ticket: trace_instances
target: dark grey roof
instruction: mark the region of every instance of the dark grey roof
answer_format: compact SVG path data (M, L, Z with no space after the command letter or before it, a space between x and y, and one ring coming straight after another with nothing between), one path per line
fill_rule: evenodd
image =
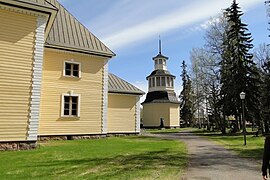
M133 85L122 79L113 74L109 73L108 86L108 91L112 93L132 94L136 94L141 95L145 94L144 92Z
M93 54L102 55L111 57L116 55L107 47L95 36L84 26L72 15L56 0L46 0L47 3L50 3L58 9L58 13L56 17L46 42L45 46L50 47L69 50L86 53ZM30 0L33 1L43 1L41 0Z
M169 58L165 56L160 53L156 56L152 58L154 59L153 60L157 58L169 59Z
M148 75L146 79L150 78L148 77L157 76L168 76L176 78L175 77L175 76L170 74L170 72L166 70L165 70L157 69L159 70L154 70L149 76Z
M179 104L179 102L176 96L176 93L173 91L154 91L152 92L148 92L145 100L142 104L151 103L172 103Z

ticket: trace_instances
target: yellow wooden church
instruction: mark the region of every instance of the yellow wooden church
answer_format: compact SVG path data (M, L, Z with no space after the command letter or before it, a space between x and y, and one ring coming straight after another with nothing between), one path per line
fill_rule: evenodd
M65 139L86 138L116 133L140 133L140 97L144 92L118 77L108 72L108 61L116 55L90 32L56 0L0 0L0 74L0 103L0 149L25 149L35 147L38 138L48 137L52 138L56 137Z
M167 68L167 62L169 58L163 55L161 51L161 40L159 40L159 51L158 55L152 58L154 62L154 71L146 78L148 81L148 92L145 101L142 103L143 107L143 119L142 123L144 128L173 128L180 127L180 118L179 114L180 104L176 95L174 91L174 80L176 77L169 72Z

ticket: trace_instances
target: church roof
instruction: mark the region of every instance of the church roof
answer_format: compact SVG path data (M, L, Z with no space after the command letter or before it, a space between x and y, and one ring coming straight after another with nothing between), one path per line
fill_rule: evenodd
M176 96L176 93L173 91L154 91L152 92L148 92L145 100L142 104L151 103L172 103L179 104L179 102Z
M133 85L122 79L111 73L109 73L108 86L108 91L112 93L130 94L134 94L141 95L145 94L144 92Z
M156 70L154 70L149 76L148 75L146 79L150 78L148 77L157 76L170 76L175 78L175 76L170 74L170 72L166 70L158 69Z
M0 0L0 2L14 4L20 6L24 8L30 8L42 12L51 13L50 19L50 23L46 29L46 36L47 38L45 43L45 47L53 48L71 51L84 53L88 54L99 55L107 57L115 56L115 54L104 44L95 36L83 25L70 13L56 0Z
M48 3L50 3L58 9L58 13L55 20L45 44L46 47L50 47L68 50L92 54L102 55L111 57L116 55L107 47L95 36L84 26L71 14L56 0L44 0ZM41 0L30 0L33 1L43 1Z

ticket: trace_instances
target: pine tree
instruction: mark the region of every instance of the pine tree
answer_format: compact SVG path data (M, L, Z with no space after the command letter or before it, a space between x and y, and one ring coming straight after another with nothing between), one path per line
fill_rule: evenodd
M183 90L181 91L180 98L180 118L185 122L183 123L187 126L189 126L191 125L192 115L193 117L192 108L192 100L191 95L192 91L192 87L190 78L187 73L187 69L186 71L187 66L185 63L185 61L183 61L182 64L182 74L181 74L183 85L182 84Z
M221 66L221 93L224 112L225 115L233 115L239 119L242 111L241 106L241 101L239 95L242 91L246 93L245 106L246 107L245 111L249 118L253 117L259 118L258 114L260 105L259 101L260 93L259 89L260 81L260 76L258 70L255 65L256 65L253 61L253 55L249 52L253 47L251 33L248 32L247 25L241 21L241 17L243 14L235 0L234 0L231 6L225 12L229 27L226 33L226 38L224 41L224 49L222 57Z

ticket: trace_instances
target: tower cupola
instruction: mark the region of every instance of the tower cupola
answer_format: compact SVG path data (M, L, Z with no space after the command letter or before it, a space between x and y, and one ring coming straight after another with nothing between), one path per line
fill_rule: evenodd
M163 53L161 52L162 50L161 40L159 38L159 54L157 56L153 57L155 70L167 70L167 61L169 58L161 54Z
M174 91L174 82L175 76L171 75L169 71L167 69L167 61L169 58L163 55L162 52L161 40L159 38L159 51L158 55L152 58L154 62L154 71L146 78L148 81L148 86L149 92L160 91Z

